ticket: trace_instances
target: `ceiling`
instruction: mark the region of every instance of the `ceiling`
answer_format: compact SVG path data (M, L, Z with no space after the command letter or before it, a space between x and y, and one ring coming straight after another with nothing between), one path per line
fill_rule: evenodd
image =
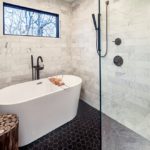
M76 0L63 0L67 2L72 2Z

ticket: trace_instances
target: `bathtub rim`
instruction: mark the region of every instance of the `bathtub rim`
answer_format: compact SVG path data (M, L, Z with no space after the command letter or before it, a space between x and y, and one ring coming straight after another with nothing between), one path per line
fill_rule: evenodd
M42 94L39 96L34 97L30 98L29 99L25 101L25 100L20 102L19 100L19 102L11 103L3 103L1 104L0 102L0 106L11 106L21 104L26 103L30 101L32 101L39 98L46 96L48 96L50 94L54 94L58 92L66 90L74 87L78 85L82 84L82 80L79 76L71 75L64 74L63 76L70 76L73 77L78 78L78 79L80 82L76 84L75 84L72 86L64 88L57 86L53 84L53 86L57 88L58 89L52 92L48 92L44 94ZM12 88L18 85L25 84L23 83L40 82L42 80L48 79L54 77L62 76L61 74L57 75L56 75L45 78L43 78L39 80L29 81L16 84L8 86L4 88L0 89L0 91L2 90L6 90L6 89L11 87Z

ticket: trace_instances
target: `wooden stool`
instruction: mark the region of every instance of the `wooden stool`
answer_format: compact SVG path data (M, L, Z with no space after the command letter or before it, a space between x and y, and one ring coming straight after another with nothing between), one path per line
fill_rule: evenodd
M17 116L13 114L0 114L0 150L19 150L18 145L18 126L19 122Z

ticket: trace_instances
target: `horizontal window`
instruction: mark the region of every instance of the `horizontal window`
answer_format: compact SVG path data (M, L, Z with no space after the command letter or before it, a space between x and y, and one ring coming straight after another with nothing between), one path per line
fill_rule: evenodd
M45 37L49 37L58 38L59 36L59 15L57 14L37 10L23 7L10 4L6 3L3 3L3 8L4 12L3 21L3 25L4 29L3 30L5 35L11 35L30 36Z

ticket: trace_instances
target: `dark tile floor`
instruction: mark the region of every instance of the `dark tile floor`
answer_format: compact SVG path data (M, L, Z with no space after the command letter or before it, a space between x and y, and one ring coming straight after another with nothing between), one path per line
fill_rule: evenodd
M99 135L100 129L100 121L99 112L93 108L82 101L80 101L79 106L78 113L77 115L73 120L41 138L34 142L24 147L20 148L20 150L99 150L100 148L100 133ZM113 120L107 116L103 114L103 133L102 150L150 150L150 142L138 135L132 131Z
M99 120L100 122L99 112L83 102L84 101L80 101L78 112L77 116L71 121L43 137L27 146L20 148L20 150L99 150L100 148L100 144L99 123L100 125Z

